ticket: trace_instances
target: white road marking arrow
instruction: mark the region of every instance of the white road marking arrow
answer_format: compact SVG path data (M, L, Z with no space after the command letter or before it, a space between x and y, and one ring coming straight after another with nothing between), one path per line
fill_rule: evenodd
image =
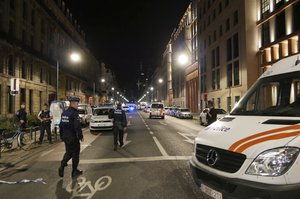
M194 144L194 139L192 139L185 134L178 132L176 132L187 140L183 140L186 142L191 143L189 144ZM191 136L193 135L188 135Z
M124 133L123 142L124 140L124 146L123 144L122 148L129 144L131 141L132 140L127 140L128 133Z

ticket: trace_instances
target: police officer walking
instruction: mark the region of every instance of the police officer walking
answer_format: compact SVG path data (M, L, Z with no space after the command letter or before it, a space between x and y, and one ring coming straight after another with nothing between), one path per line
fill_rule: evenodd
M121 104L117 104L117 109L113 112L110 114L110 118L113 118L114 120L113 132L114 134L114 149L116 152L118 143L118 137L119 139L119 145L121 148L124 144L123 140L124 130L124 129L127 125L127 120L126 116L125 111L121 109Z
M66 151L63 158L61 162L61 166L59 167L58 172L59 176L62 177L64 176L64 169L67 165L67 163L72 157L72 177L75 177L82 174L84 172L82 171L77 168L79 163L80 145L80 141L83 142L84 140L83 136L80 122L80 118L77 110L78 108L78 104L80 100L78 97L72 97L69 99L70 103L70 107L62 113L61 117L61 121L59 125L60 131L60 136L61 138L64 142Z
M47 137L50 144L52 144L52 139L51 132L50 128L51 124L52 115L49 109L47 104L44 104L44 109L39 112L38 117L41 122L40 131L39 145L40 144L42 144L44 136L44 135L45 129L47 133Z
M17 111L16 115L19 121L19 126L21 131L24 131L26 127L27 119L27 113L25 109L25 102L22 102L21 104L21 108Z

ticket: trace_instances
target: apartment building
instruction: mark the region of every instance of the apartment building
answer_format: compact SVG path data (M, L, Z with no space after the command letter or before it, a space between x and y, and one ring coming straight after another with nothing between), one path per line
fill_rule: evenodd
M200 70L199 72L200 86L199 90L200 96L200 103L201 109L205 108L208 100L213 100L216 108L222 108L228 111L232 109L234 105L258 77L259 73L257 54L258 50L257 43L258 39L257 34L257 1L242 0L198 0L198 28L199 66Z
M44 103L48 103L56 99L65 99L69 96L75 95L80 97L83 103L88 102L89 97L93 94L93 83L98 82L97 76L100 76L100 66L97 60L89 51L86 46L84 32L63 1L59 0L0 0L0 117L7 116L14 114L19 107L21 102L26 102L27 111L31 114L37 113L41 108ZM11 95L10 90L10 78L16 78L20 80L20 88L17 95ZM69 55L73 52L78 52L81 56L81 61L77 63L70 62ZM57 81L59 86L57 92Z

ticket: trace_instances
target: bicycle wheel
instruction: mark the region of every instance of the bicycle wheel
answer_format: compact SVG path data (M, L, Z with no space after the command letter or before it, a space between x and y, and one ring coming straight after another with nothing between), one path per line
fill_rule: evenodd
M21 149L25 150L29 150L30 149L32 144L34 141L35 140L31 139L31 137L30 133L23 132L19 134L18 138L17 142L18 140L18 145Z

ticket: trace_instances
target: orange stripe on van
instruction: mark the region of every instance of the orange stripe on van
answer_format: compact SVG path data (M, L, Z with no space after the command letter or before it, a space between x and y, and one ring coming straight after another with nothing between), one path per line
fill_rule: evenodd
M247 137L236 142L230 146L228 150L232 151L236 151L234 150L240 145L246 142L256 138L271 134L276 133L283 131L297 129L295 130L299 129L300 131L300 125L292 125L294 126L290 126L274 129L267 131L263 132Z
M285 138L290 137L296 136L300 134L300 131L296 131L296 132L289 133L285 133L273 135L257 139L250 142L244 144L240 146L240 147L235 150L235 152L240 153L241 153L245 150L251 147L252 146L253 146L260 143L272 140L277 140Z

